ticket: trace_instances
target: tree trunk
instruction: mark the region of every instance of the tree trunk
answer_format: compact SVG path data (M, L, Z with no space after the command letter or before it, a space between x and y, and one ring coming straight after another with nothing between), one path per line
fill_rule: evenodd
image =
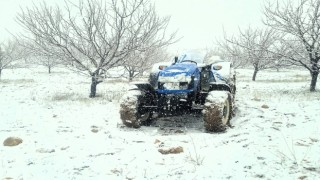
M317 79L318 77L319 71L315 71L311 72L311 81L310 88L310 92L314 92L316 88Z
M255 81L256 80L256 76L258 72L258 69L256 68L255 67L252 79L252 81Z
M132 79L133 81L134 71L129 71L129 80L131 83Z
M48 73L51 74L51 66L49 66L48 69Z
M91 90L89 97L92 98L94 98L96 95L96 90L97 84L98 84L96 80L92 80L96 78L92 77Z
M102 82L102 80L99 80L100 73L101 73L100 69L97 70L93 73L91 74L92 80L91 87L91 91L89 97L92 98L96 97L96 89L98 84Z
M2 76L1 72L2 74L2 69L0 69L0 81L1 79L1 74Z

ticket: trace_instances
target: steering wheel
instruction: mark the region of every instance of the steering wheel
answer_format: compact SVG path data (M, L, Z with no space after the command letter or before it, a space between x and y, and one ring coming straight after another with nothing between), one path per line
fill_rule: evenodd
M181 61L181 63L184 62L191 62L197 64L197 62L192 60L185 60Z

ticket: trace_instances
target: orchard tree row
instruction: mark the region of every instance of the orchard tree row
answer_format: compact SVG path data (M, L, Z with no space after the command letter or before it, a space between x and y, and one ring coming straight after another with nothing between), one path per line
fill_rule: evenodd
M264 14L263 23L266 26L257 28L249 27L243 30L239 30L239 35L229 36L225 35L223 39L216 42L219 46L219 51L225 58L234 62L235 66L241 67L246 66L251 66L255 70L251 79L255 82L257 73L261 70L272 68L276 68L292 66L297 66L306 69L310 72L311 79L310 86L310 91L315 91L320 67L319 61L320 57L320 0L301 0L295 1L291 0L282 1L270 1L264 4L263 13Z

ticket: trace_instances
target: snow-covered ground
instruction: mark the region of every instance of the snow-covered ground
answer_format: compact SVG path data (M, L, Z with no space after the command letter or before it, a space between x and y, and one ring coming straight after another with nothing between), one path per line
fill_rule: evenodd
M12 147L0 145L0 179L7 179L192 179L320 179L320 91L313 93L308 92L309 82L309 73L290 70L259 72L256 83L251 81L252 70L237 70L236 116L230 121L233 127L222 133L208 133L204 131L201 115L187 115L160 119L148 127L143 127L139 129L130 129L122 125L119 114L119 100L128 87L128 82L119 80L111 80L98 85L98 98L88 99L90 83L89 79L64 70L55 69L53 74L47 74L45 70L33 69L4 70L0 86L0 142L11 136L20 138L24 141L17 146ZM162 155L158 150L178 147L183 153Z

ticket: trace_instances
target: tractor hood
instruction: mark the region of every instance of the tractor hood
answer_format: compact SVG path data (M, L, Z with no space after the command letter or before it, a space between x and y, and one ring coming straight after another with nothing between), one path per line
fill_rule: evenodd
M159 81L158 92L161 93L187 93L193 91L197 86L200 76L199 70L196 64L194 63L177 63L175 64L167 67L161 71L159 72L158 83Z
M160 71L159 77L160 76L173 77L179 75L189 76L193 75L195 71L197 71L198 68L196 64L192 63L178 63L171 66L166 67L164 70Z

